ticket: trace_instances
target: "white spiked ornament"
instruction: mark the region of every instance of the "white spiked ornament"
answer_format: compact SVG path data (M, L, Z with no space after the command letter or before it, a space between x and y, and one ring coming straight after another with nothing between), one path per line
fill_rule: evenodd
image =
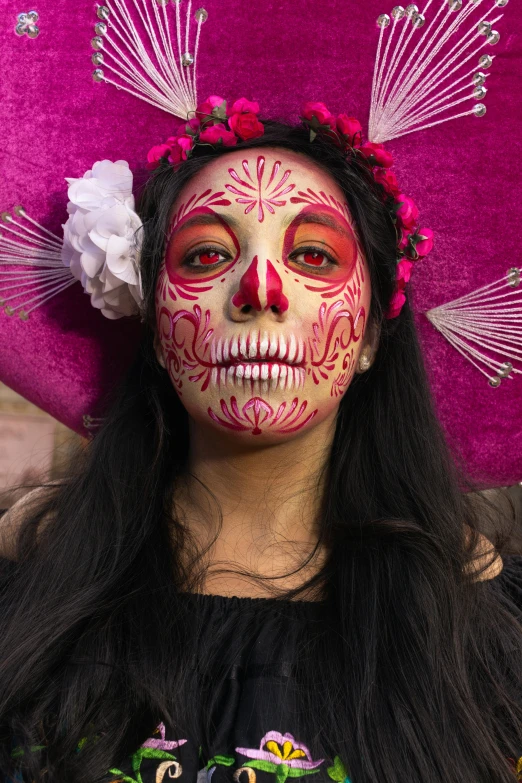
M484 11L485 0L442 0L434 16L428 22L428 12L436 0L428 0L421 13L416 5L396 6L390 14L381 14L377 20L379 34L373 78L368 138L373 142L380 143L454 119L468 115L483 116L486 111L485 104L476 102L483 98L487 91L484 83L487 77L481 70L491 67L493 56L483 52L484 47L496 44L501 36L493 27L502 17L497 11L507 5L508 0L496 0L488 10Z
M8 316L18 315L22 320L27 320L32 311L77 281L70 269L64 266L61 257L63 241L57 236L31 218L22 206L15 206L13 215L5 211L1 216L2 224L0 230L0 305ZM15 270L6 267L18 266L20 268Z
M522 373L522 289L521 284L522 268L512 267L503 278L476 290L457 299L428 311L425 315L455 349L488 379L489 384L496 389L504 378L512 379L513 375Z
M196 68L201 28L209 15L204 8L199 8L194 15L196 26L195 35L191 35L192 9L192 0L188 0L184 19L181 12L182 0L174 0L169 4L168 0L106 0L106 4L97 6L98 21L94 29L95 35L91 42L94 52L92 62L96 67L93 72L93 81L111 84L158 108L183 119L197 108Z

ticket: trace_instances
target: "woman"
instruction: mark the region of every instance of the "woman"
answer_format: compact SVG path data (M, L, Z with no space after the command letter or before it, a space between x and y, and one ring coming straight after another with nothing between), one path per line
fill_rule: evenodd
M201 147L177 170L162 164L146 185L139 210L145 226L141 264L147 332L139 356L100 431L63 482L4 524L4 554L17 556L2 595L2 770L30 781L161 781L174 777L266 781L308 776L333 781L514 781L522 746L520 616L511 599L520 597L520 561L513 560L500 576L494 551L477 560L482 515L461 492L433 411L408 303L397 318L385 318L394 289L397 239L384 188L360 158L349 159L325 136L310 142L307 129L266 122L263 136L234 147ZM239 193L248 173L263 168L294 186L286 199Z

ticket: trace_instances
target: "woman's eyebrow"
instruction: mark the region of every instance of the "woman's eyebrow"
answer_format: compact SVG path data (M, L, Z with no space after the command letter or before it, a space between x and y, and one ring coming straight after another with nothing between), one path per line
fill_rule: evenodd
M172 232L172 235L176 234L184 229L199 225L203 226L214 225L223 225L223 222L231 228L238 228L239 222L232 217L227 217L214 213L204 213L202 214L197 214L182 221L181 225L175 226Z
M293 218L291 217L285 220L283 225L286 229L292 222L294 225L313 224L323 225L331 228L344 237L352 237L352 232L347 230L343 224L346 219L338 220L334 217L319 211L317 212L307 212L300 214Z

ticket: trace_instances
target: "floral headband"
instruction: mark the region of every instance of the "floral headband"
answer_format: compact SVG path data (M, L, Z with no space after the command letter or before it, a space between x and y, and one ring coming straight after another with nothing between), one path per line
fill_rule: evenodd
M328 138L347 155L366 163L376 181L383 187L387 204L396 229L397 241L397 261L395 287L386 316L389 320L398 316L406 300L405 287L410 279L414 261L427 255L433 247L433 231L428 228L419 228L418 223L419 212L413 200L402 192L392 171L393 157L381 144L364 141L362 127L356 118L341 114L334 116L322 102L307 102L302 106L301 119L304 125L309 128L311 143L319 135ZM209 146L215 149L221 146L232 147L240 142L261 137L264 133L264 125L259 119L259 103L242 98L235 101L228 108L227 101L213 94L197 107L192 117L179 125L175 134L162 143L151 148L147 156L147 168L152 171L165 162L176 168L191 156L196 147Z

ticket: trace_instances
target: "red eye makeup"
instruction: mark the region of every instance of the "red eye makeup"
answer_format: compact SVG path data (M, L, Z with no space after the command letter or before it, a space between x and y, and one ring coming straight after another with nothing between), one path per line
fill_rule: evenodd
M329 279L349 278L353 272L357 257L357 244L352 228L344 217L336 210L327 206L310 205L304 208L292 221L285 233L283 248L283 260L285 265L306 276L312 277L323 276Z

